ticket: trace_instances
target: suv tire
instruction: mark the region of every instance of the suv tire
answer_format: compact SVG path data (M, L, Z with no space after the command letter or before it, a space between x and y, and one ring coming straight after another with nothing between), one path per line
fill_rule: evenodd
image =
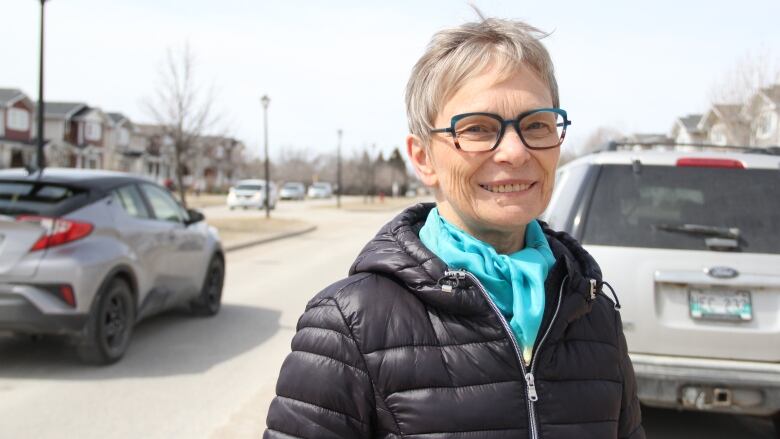
M221 305L221 301L225 272L225 265L223 259L217 255L213 255L209 263L208 268L200 294L196 299L191 302L191 309L193 314L203 316L214 316L219 312Z
M83 361L94 364L103 365L113 364L122 358L129 344L135 320L135 308L133 295L127 282L119 278L113 278L100 292L95 306L89 317L84 333L78 341L77 350L79 356Z

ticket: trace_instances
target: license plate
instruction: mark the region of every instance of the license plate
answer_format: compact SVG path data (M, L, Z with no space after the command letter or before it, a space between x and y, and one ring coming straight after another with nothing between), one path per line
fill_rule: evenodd
M712 320L747 321L752 320L752 308L751 295L749 291L741 290L729 290L698 288L691 288L689 291L689 307L691 317L695 319Z

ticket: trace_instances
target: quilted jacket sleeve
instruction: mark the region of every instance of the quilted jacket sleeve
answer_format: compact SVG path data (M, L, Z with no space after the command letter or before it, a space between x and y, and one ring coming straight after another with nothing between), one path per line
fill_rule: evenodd
M637 394L637 385L633 368L631 361L628 355L627 343L622 328L622 322L619 313L616 313L616 326L618 333L618 340L621 358L621 368L623 376L623 389L620 418L619 417L618 435L620 439L645 439L646 437L644 430L641 424L641 410L639 400Z
M311 302L299 320L296 333L292 342L292 351L284 361L277 384L275 398L270 405L267 421L267 429L264 434L264 439L319 438L371 438L374 410L374 400L371 381L365 370L364 362L341 310L333 299L326 298Z

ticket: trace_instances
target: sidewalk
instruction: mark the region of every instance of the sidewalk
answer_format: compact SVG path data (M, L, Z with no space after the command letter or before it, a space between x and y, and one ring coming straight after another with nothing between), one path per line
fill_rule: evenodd
M403 197L386 197L382 201L379 196L373 197L373 202L371 197L353 196L344 196L342 199L342 209L346 211L361 212L394 211L423 202L435 202L433 196ZM333 204L318 206L316 208L326 208L337 209L334 198Z
M187 193L187 203L189 208L200 209L206 207L222 205L226 204L227 194L211 194L203 193L199 195L195 195L194 193ZM176 195L178 196L178 192Z
M306 222L292 219L279 219L273 218L269 219L252 217L248 218L221 218L207 219L208 223L218 229L224 250L229 252L264 243L299 235L316 230L316 226Z

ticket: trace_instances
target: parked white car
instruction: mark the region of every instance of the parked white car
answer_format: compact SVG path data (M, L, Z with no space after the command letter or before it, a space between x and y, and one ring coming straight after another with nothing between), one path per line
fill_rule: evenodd
M331 184L327 182L318 182L313 184L309 187L307 196L310 198L330 198L333 194L333 189Z
M265 207L265 198L266 194L265 187L265 180L253 179L239 181L235 186L230 188L227 198L227 204L230 209L239 208L256 208L260 209ZM270 181L269 192L270 208L275 208L277 200L277 191L274 183Z
M306 192L304 184L300 182L286 182L282 187L279 193L279 198L282 200L302 200L305 198Z
M770 416L780 417L780 193L780 153L768 149L754 153L710 152L702 151L690 152L613 151L588 155L560 168L551 203L543 218L555 229L565 230L581 242L601 266L604 279L612 285L620 301L624 331L637 378L639 397L644 404L652 406Z

